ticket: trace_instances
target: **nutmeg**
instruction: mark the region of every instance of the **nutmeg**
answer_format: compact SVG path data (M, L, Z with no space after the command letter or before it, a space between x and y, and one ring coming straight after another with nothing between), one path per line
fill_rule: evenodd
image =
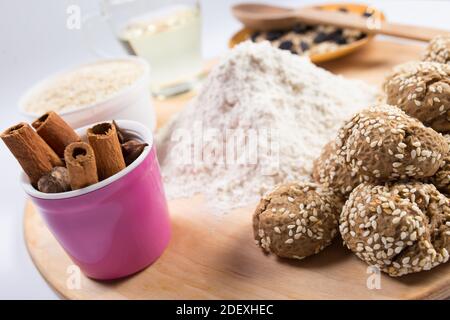
M69 175L68 174L68 170L64 167L54 167L49 173L42 176L38 181L37 185L39 191L46 193L56 193L71 191Z
M122 144L122 152L127 166L129 165L136 160L143 151L146 146L148 146L148 144L147 143L143 143L137 140L132 139Z

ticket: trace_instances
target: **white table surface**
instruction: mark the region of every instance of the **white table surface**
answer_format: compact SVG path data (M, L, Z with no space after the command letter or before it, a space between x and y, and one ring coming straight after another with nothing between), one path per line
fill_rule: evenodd
M22 92L36 81L50 73L87 60L95 59L95 55L85 47L80 30L70 30L66 28L67 6L74 3L80 6L82 15L98 10L98 2L90 0L42 0L38 1L20 0L11 1L0 0L0 37L1 41L0 52L0 131L23 119L17 111L17 102ZM18 181L19 171L18 165L4 145L0 142L0 175L1 179L0 190L0 299L57 299L58 297L44 281L34 266L28 254L24 243L22 226L25 197ZM203 16L203 54L206 59L217 56L226 51L228 38L241 26L231 16L229 8L232 3L243 2L231 0L202 0ZM366 1L383 10L389 20L399 22L450 29L448 14L450 10L450 1L386 1ZM116 43L104 28L104 40L99 44L113 52L120 52ZM298 6L316 1L273 1L268 2Z

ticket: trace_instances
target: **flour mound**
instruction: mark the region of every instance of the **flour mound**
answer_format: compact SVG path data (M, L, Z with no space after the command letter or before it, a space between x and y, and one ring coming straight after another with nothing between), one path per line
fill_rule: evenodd
M357 111L374 104L377 93L375 89L359 81L348 80L317 67L307 59L273 47L267 42L257 44L245 42L232 50L210 73L197 97L181 112L174 117L157 135L158 155L168 199L191 196L198 193L203 193L209 205L219 214L235 208L255 204L263 193L269 190L276 184L293 180L310 180L313 159L319 156L322 148L329 140L333 139L342 123ZM243 148L243 152L235 151L233 158L229 151Z

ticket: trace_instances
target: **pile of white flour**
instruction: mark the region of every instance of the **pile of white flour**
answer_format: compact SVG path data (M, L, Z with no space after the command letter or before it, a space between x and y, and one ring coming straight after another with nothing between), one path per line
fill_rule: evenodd
M320 153L323 146L335 136L338 129L355 111L372 105L376 98L376 90L362 82L349 80L332 74L312 64L308 59L274 48L267 42L257 44L246 42L233 49L212 71L205 82L199 95L157 135L158 154L168 198L188 197L203 192L210 206L220 213L236 208L256 203L262 194L280 182L309 179L313 161Z

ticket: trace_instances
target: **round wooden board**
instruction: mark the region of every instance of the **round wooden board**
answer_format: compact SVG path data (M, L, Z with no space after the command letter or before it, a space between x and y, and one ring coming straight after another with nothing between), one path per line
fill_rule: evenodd
M358 259L337 241L333 245L317 255L301 261L283 260L264 255L253 243L251 222L252 208L238 210L223 216L214 215L203 205L202 198L197 198L170 202L170 209L172 220L173 236L169 247L159 260L145 270L133 276L120 280L100 282L81 276L80 287L73 287L73 263L56 241L32 205L28 202L25 215L25 235L29 251L34 262L47 282L63 297L73 299L402 299L445 298L450 296L450 264L440 266L428 272L411 275L401 278L391 278L382 274L380 279L381 289L368 289L367 284L368 276L367 265Z
M158 261L143 271L121 280L101 282L92 280L81 275L78 287L72 262L57 242L31 203L27 202L24 218L24 235L28 250L36 266L46 280L62 297L72 299L444 299L450 296L450 263L429 271L397 278L381 275L380 282L381 288L368 289L367 283L369 277L367 265L342 246L338 241L317 255L301 261L280 260L275 257L265 255L253 244L251 218L253 207L234 211L222 216L215 215L204 203L203 199L199 196L194 198L169 202L173 231L173 235L169 247ZM386 42L374 41L367 48L324 67L349 77L362 79L375 84L380 84L385 74L393 65L410 60L418 59L421 48ZM159 124L165 123L171 116L182 108L190 96L186 95L172 100L155 102Z

